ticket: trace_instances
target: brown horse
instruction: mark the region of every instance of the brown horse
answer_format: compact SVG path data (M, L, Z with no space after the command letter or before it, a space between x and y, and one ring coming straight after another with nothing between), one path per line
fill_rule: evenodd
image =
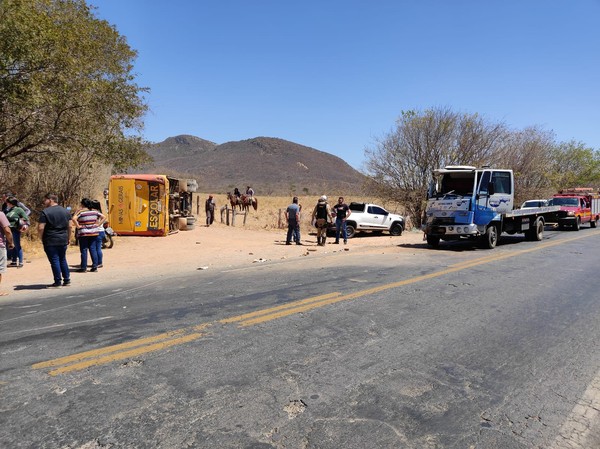
M242 210L247 211L245 212L249 211L249 207L252 206L256 212L258 205L257 200L255 197L251 197L246 195L242 195L241 198L241 206Z
M230 202L232 209L234 209L237 205L242 211L243 204L240 198L236 196L231 194L231 192L227 192L227 198Z

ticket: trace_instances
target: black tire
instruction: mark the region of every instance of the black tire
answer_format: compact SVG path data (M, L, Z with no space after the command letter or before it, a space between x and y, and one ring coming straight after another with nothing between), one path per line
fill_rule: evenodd
M427 235L427 242L430 247L435 248L439 247L440 239L440 237L439 236Z
M353 238L356 234L356 230L353 224L346 224L346 231L347 237L348 239Z
M394 223L391 227L389 233L390 231L390 235L395 236L399 236L402 234L403 230L403 228L401 224L399 223Z
M591 220L593 221L590 221L590 227L592 228L596 228L597 225L595 220Z
M534 224L533 228L529 231L528 232L527 236L528 240L533 241L541 241L543 238L544 224L543 220L538 218L534 223Z
M498 242L499 237L497 228L495 225L491 225L486 229L486 233L481 238L482 247L488 249L494 249Z
M105 236L103 239L102 244L102 248L104 249L108 249L112 248L114 244L112 236L108 234L105 234Z
M581 222L579 217L576 217L575 223L573 227L574 231L579 231L581 226Z

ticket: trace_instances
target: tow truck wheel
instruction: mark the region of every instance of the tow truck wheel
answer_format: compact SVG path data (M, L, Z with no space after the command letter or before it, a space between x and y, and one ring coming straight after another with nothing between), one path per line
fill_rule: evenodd
M529 240L534 241L540 241L543 239L544 223L542 219L538 218L534 224L534 226L531 230L529 236Z
M574 229L575 231L579 231L580 229L581 222L579 217L576 217L575 223L574 225Z
M498 233L496 225L490 225L487 229L485 234L482 238L482 243L484 248L489 249L493 249L496 247L498 240Z
M595 220L591 220L593 221L590 221L590 227L592 228L596 228L597 225Z
M431 235L427 235L427 241L428 245L434 248L437 248L439 245L440 241L440 237Z

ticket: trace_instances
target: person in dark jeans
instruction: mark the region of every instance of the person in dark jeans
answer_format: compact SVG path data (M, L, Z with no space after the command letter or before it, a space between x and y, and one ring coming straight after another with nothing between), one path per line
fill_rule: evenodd
M347 244L347 240L346 219L350 216L351 212L348 205L344 203L344 198L339 196L338 202L333 208L333 212L336 217L336 237L335 244L339 244L340 232L342 233L344 244Z
M286 237L286 245L291 245L292 237L297 245L301 245L300 236L300 207L298 204L298 197L293 197L292 203L287 208L285 214L288 225L288 229Z
M48 287L70 286L70 273L68 264L66 258L66 252L69 244L71 233L71 217L68 211L58 204L58 197L54 194L47 194L44 199L44 204L45 208L40 215L38 227L38 234L43 244L44 250L50 263L54 279L54 283Z

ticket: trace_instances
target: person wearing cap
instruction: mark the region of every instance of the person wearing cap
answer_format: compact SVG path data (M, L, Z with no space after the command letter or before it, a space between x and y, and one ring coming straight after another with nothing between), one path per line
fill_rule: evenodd
M209 195L205 203L206 221L206 225L207 227L211 225L214 221L214 216L216 205L212 195L213 194Z
M312 219L317 229L317 244L324 247L326 242L327 228L330 221L333 217L331 210L327 202L327 197L324 195L319 198L319 199L313 211L312 215Z
M286 245L291 245L291 241L292 237L297 245L302 245L300 239L300 207L298 203L298 197L294 196L291 204L287 208L285 214L286 219L288 224L288 229L286 239Z

